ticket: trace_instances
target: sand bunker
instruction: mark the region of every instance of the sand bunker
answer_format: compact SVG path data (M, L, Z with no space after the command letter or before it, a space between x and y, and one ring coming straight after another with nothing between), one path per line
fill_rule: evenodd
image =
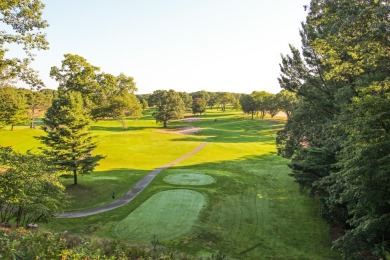
M190 134L194 134L199 133L201 129L198 127L189 126L189 127L178 128L166 129L160 129L155 131L158 132L163 133L180 134L184 134L182 135Z
M184 118L183 121L186 122L195 122L200 120L200 118L198 117L186 117L188 118Z

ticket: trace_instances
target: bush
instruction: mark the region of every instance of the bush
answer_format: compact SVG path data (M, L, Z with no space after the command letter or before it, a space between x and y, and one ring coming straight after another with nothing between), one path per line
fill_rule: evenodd
M158 254L149 246L134 246L121 241L106 239L94 239L87 237L82 237L72 234L66 233L58 234L60 233L43 232L38 230L32 231L23 228L13 229L0 227L0 259L167 259L194 259L191 257L179 252L175 253L163 248L159 248Z

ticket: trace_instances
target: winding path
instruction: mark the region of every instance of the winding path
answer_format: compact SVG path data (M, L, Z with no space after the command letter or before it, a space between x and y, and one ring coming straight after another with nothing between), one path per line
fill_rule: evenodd
M200 143L195 149L179 158L158 168L155 169L151 172L142 178L136 185L120 198L111 203L95 208L72 212L65 212L56 216L56 218L76 218L88 216L97 214L112 210L126 204L136 197L140 192L144 190L157 174L166 169L184 160L198 152L207 144L205 143Z

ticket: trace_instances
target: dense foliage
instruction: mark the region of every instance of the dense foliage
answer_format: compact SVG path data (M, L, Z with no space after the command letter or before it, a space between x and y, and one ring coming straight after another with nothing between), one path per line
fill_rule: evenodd
M193 259L192 257L160 246L157 241L151 241L151 245L130 245L117 240L101 239L94 239L86 237L82 237L65 233L60 234L56 233L35 231L30 231L22 228L14 230L0 227L0 258L3 259L110 259L115 260L119 259L123 260L128 259Z
M242 111L247 114L250 114L253 120L255 113L263 119L268 112L273 118L279 111L284 111L288 118L295 107L297 103L297 99L296 94L287 90L283 90L278 93L274 94L264 91L254 91L250 94L242 94L238 100L240 104Z
M52 66L50 74L59 84L58 90L65 92L79 92L82 97L84 106L93 119L97 120L105 118L111 118L120 119L123 124L125 116L140 117L142 107L134 93L137 89L133 78L122 73L117 76L105 73L101 73L99 68L90 64L86 59L78 55L70 54L65 54L61 67Z
M56 213L60 212L65 204L66 205L63 185L59 181L54 168L44 156L30 153L22 154L14 151L9 147L0 147L0 223L5 223L9 224L12 220L18 226L26 226L31 223L36 223L49 220Z
M199 98L194 98L194 100L192 102L192 112L195 116L197 114L202 115L200 114L205 113L207 104L205 99Z
M167 90L155 90L151 96L152 99L158 110L153 114L157 122L162 122L165 129L169 121L173 119L179 119L184 117L185 105L179 93L178 93L173 90L165 91Z
M301 35L302 41L302 52L290 45L292 55L282 56L280 83L281 87L295 93L299 98L299 103L292 112L284 129L278 133L277 141L279 154L291 159L292 175L304 190L321 197L323 215L335 229L339 230L338 237L334 242L334 247L342 251L346 258L367 258L370 254L380 257L388 256L390 249L390 114L389 19L389 5L387 1L374 0L344 1L328 1L312 0L306 20L302 25Z
M36 72L29 67L30 63L34 58L33 50L44 50L48 49L48 44L45 34L41 31L48 26L47 22L42 19L42 10L45 6L38 0L28 0L24 1L0 1L0 22L2 26L0 33L0 86L4 86L16 79L23 81L32 87L38 88L43 86L42 82L38 77ZM8 57L9 46L20 45L24 53L16 57Z
M25 98L22 93L15 88L11 87L0 87L0 128L1 128L7 125L11 125L11 130L13 130L14 125L18 125L21 124L26 123L28 119L27 114L27 104Z

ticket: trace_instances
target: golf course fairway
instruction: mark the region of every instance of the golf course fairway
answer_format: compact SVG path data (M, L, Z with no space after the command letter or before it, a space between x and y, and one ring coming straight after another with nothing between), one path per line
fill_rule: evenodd
M40 228L51 231L110 239L124 243L147 246L156 238L160 247L171 248L198 258L207 259L221 251L229 259L340 259L338 253L331 250L329 228L321 217L318 199L302 195L298 185L290 176L289 161L277 155L275 142L276 134L284 125L285 118L252 118L239 111L209 110L196 121L189 122L178 120L170 123L169 129L180 129L191 126L202 130L192 135L160 132L162 126L156 123L152 116L153 110L145 111L143 117L137 120L127 119L127 129L122 129L119 122L114 120L104 120L92 123L91 132L99 139L99 145L94 153L106 156L99 164L93 174L80 174L78 185L73 185L72 178L60 178L71 200L63 211L76 211L94 208L113 202L133 188L138 182L152 171L187 154L203 143L208 144L197 153L161 171L145 189L132 201L111 211L86 217L67 219L56 218L49 222L40 224ZM27 125L13 130L0 130L0 145L11 146L18 151L37 150L40 144L34 137L43 135L41 128L30 130ZM116 199L111 197L115 191Z
M163 191L155 194L129 215L117 224L115 228L115 233L119 238L137 241L150 241L155 236L160 240L170 240L188 232L195 222L201 210L205 206L206 201L203 195L198 192L190 190L179 189L173 190Z

